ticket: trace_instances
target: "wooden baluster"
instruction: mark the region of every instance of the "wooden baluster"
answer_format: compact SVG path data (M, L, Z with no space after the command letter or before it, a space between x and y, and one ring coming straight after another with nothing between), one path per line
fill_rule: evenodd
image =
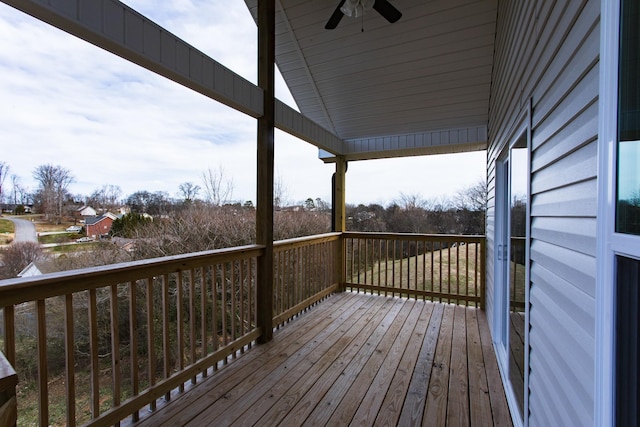
M427 290L426 283L426 270L427 266L426 259L426 255L428 246L428 242L423 240L422 245L422 290L425 291ZM426 300L426 296L423 292L423 301Z
M243 259L238 261L239 269L239 287L240 315L240 319L239 332L240 336L244 335L247 331L245 317L245 284L244 282L245 278L244 269L246 260ZM241 349L241 353L244 353L244 345Z
M382 239L377 239L378 247L378 254L376 258L377 266L377 283L375 283L379 286L383 286L382 282L381 281L381 266L382 262L381 258L382 252ZM387 296L386 285L385 283L385 288L384 295Z
M467 242L465 245L465 283L466 295L470 297L469 280L469 249L470 243ZM467 305L471 306L470 302L468 301L467 300ZM474 296L478 296L477 295L474 290L473 294ZM477 307L477 303L475 303L476 308Z
M36 311L37 321L36 325L37 345L38 386L39 425L49 426L48 399L48 376L47 353L46 318L46 311L45 300L36 300Z
M118 303L118 285L115 284L110 286L110 309L111 327L110 331L111 335L112 367L112 406L117 408L120 404L121 390L121 374L120 351L119 326Z
M414 259L414 285L413 289L414 291L413 298L417 300L418 299L418 295L416 291L418 290L419 262L419 242L417 239L415 242L415 249L413 257Z
M129 320L130 350L130 376L132 391L132 396L137 396L139 392L138 356L137 325L137 281L131 281L129 284ZM139 411L135 410L132 415L132 421L139 421Z
M195 283L194 270L189 268L188 278L189 276L189 322L190 352L190 360L191 364L195 364L196 360L196 337L197 333L196 328L196 321L195 298ZM195 385L197 381L195 374L191 379L191 384Z
M218 348L219 339L218 324L218 315L217 311L218 303L218 278L219 266L215 265L211 267L212 285L212 341L213 339L212 347L212 351L215 352ZM217 362L213 367L213 371L217 371Z
M228 313L227 300L227 282L226 284L227 276L227 269L226 263L221 265L222 271L221 288L222 292L221 307L222 327L222 331L223 345L228 344L227 317ZM227 358L226 356L223 362L226 366L227 362Z
M153 295L154 277L148 277L146 280L146 294L147 316L147 322L148 334L147 338L148 356L148 366L149 388L153 388L156 383L156 365L155 342L154 302ZM152 411L156 409L156 402L155 399L149 403L149 407Z
M177 271L177 286L176 295L177 299L176 303L177 317L177 341L176 339L177 350L176 354L177 358L177 368L180 373L184 367L184 324L183 301L183 282L182 271ZM184 386L181 382L179 386L179 391L180 393L184 392Z
M12 366L16 366L16 358L15 335L15 310L14 306L5 306L3 309L4 331L4 354L8 362Z
M442 247L443 243L441 240L439 243L438 241L439 249L439 260L438 264L439 268L439 292L442 293L443 291L442 286L443 288L443 252ZM439 302L442 302L443 298L439 296Z
M207 345L207 322L208 319L207 314L207 287L206 270L204 267L200 267L199 271L200 275L200 290L201 312L201 358L208 356ZM207 372L207 368L205 367L202 372L203 378L206 378L208 374Z
M456 300L456 304L460 304L461 300L460 297L461 295L459 287L460 285L460 249L459 251L460 246L460 242L456 242L456 294L457 298Z
M392 249L392 297L395 297L396 279L396 248L397 242L394 238L392 241L393 248Z
M388 296L389 280L389 240L385 240L384 245L384 257L385 267L384 271L385 281L385 296Z
M91 392L91 414L92 418L98 418L100 411L100 395L99 374L100 370L99 365L98 351L99 345L98 346L97 305L97 291L91 288L88 292L89 305L88 310L89 324L91 372L90 376Z
M448 242L447 249L447 277L448 291L448 295L451 295L452 291L452 286L451 265L451 244L452 243ZM452 301L451 297L449 297L447 302L451 303Z
M287 265L287 304L285 309L289 309L291 307L295 304L295 283L297 279L295 272L296 270L296 261L294 249L288 249L287 252L289 261Z
M275 296L274 307L275 312L279 314L283 312L284 302L284 259L285 253L282 251L278 251L275 255L276 271L274 272L277 283L274 287Z
M237 310L236 291L237 287L236 268L236 262L232 260L229 264L230 268L230 289L231 295L230 302L231 308L230 312L231 318L231 341L235 340L237 336L237 332L236 330L237 326L236 317ZM237 356L237 352L234 351L232 357L235 359Z
M170 308L169 293L169 275L165 273L162 277L162 313L163 319L162 323L163 331L163 357L164 379L169 378L171 374L170 355L170 333L169 312ZM168 392L165 395L165 401L170 401L172 393Z
M76 425L75 421L76 419L75 411L76 407L75 385L75 369L74 336L73 297L72 293L65 295L65 315L64 319L65 325L65 370L67 409L67 426L71 427Z
M295 305L298 301L299 288L298 287L300 283L299 273L299 269L300 261L299 252L297 248L291 250L293 262L293 273L292 275L293 279L291 283L292 299L289 308Z

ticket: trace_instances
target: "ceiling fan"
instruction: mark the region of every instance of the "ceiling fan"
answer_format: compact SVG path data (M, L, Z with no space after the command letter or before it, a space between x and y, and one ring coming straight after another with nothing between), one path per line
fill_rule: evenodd
M387 20L391 23L398 21L402 15L388 0L341 0L337 7L329 19L325 26L325 29L335 29L338 25L344 15L351 17L358 17L363 16L364 12L372 8L375 10Z

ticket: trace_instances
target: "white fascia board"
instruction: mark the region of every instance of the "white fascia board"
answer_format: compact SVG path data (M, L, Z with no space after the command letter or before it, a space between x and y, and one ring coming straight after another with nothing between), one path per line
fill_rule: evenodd
M479 151L487 149L488 138L486 126L471 126L473 127L432 131L408 134L363 138L346 140L344 154L345 160L361 160L426 155ZM320 159L328 163L335 161L335 157L330 153L320 150L319 155Z

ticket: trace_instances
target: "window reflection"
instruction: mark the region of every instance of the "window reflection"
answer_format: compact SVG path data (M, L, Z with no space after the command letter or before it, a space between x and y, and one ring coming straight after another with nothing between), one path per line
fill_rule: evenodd
M616 231L622 233L626 233L640 235L640 167L640 141L620 141L618 148L618 173L617 206Z
M515 394L521 417L524 417L525 338L526 258L525 249L526 245L527 212L527 191L528 151L525 138L515 144L511 151L510 199L510 228L509 289L510 298L509 307L509 347L510 351L509 364L509 378Z
M619 74L619 119L618 129L619 141L618 146L616 232L640 235L640 80L638 76L640 69L640 3L636 1L623 1L621 18Z

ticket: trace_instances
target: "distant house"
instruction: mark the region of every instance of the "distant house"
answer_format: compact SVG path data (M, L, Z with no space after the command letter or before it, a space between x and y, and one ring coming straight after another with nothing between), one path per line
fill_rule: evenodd
M40 260L38 261L34 261L28 264L17 276L20 277L30 277L59 271L55 264L54 260Z
M87 236L96 238L102 235L108 234L111 229L114 220L117 219L117 216L109 212L107 212L99 216L94 216L85 218L85 227Z
M89 217L93 217L97 215L97 214L96 210L89 206L85 205L80 207L74 212L74 217L83 219Z

